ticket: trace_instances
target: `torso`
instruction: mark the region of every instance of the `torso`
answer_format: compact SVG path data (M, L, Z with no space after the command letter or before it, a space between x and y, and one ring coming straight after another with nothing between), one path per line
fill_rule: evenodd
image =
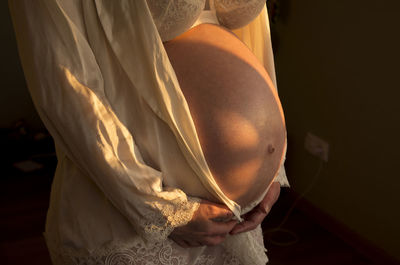
M286 131L283 113L278 96L270 78L264 68L246 46L229 31L219 26L210 24L203 24L193 28L170 41L163 43L178 79L180 86L188 104L205 157L214 178L221 189L228 197L243 206L258 199L265 191L275 176L280 166L285 148Z

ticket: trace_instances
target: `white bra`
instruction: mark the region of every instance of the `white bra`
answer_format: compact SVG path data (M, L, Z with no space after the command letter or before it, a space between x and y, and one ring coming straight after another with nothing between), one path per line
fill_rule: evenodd
M146 0L156 26L161 37L162 41L167 41L181 34L193 26L199 17L203 10L207 7L213 12L214 12L218 20L219 24L229 29L236 29L244 26L251 22L262 10L265 4L265 0Z

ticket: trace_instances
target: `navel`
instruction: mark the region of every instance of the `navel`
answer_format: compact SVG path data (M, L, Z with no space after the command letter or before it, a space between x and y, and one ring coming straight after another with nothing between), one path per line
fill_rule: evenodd
M267 150L269 154L271 154L275 152L275 149L273 145L271 144L269 144Z

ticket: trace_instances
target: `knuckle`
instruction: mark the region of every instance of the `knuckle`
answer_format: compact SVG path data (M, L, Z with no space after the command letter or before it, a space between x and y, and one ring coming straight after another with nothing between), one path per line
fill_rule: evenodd
M224 215L225 218L228 219L228 220L233 218L233 212L229 211L227 211Z
M210 215L213 216L217 211L215 207L211 205L208 205L207 208L207 213L210 217Z
M209 208L209 212L208 212L210 217L218 216L219 210L218 208L210 206Z

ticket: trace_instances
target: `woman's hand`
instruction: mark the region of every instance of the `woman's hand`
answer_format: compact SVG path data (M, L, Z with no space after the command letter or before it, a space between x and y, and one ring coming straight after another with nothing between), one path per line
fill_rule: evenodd
M231 220L234 214L224 205L214 203L204 200L202 200L198 209L194 214L192 220L185 226L175 228L169 237L183 248L204 246L205 245L210 246L222 243L228 233L232 234L237 234L255 229L261 223L277 200L280 193L280 185L278 182L274 182L262 201L250 212L243 216L244 221L238 224L236 220Z
M230 233L232 235L252 230L256 228L263 220L268 214L278 198L280 193L280 183L274 181L271 186L264 198L255 208L243 216L244 221L238 224L234 227Z
M206 200L202 200L198 209L194 214L190 222L184 226L175 228L169 237L183 248L205 246L203 245L211 246L216 245L221 243L237 223L237 220L232 220L233 214L225 205L217 204Z

